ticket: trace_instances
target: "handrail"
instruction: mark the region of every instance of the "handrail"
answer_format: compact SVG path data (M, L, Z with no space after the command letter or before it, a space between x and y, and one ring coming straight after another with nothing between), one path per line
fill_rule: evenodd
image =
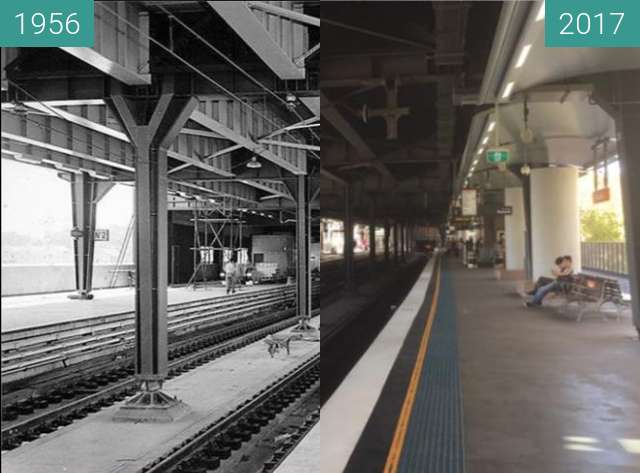
M583 269L603 272L618 275L627 276L629 273L628 268L626 246L625 242L581 242L581 259Z

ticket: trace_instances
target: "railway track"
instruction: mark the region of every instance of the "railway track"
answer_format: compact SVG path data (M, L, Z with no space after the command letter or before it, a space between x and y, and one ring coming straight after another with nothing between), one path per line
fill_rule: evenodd
M233 411L215 421L190 438L178 448L148 464L141 471L149 473L203 473L219 469L224 472L239 472L237 464L233 462L233 453L249 443L253 437L261 435L260 441L264 443L266 438L270 437L270 453L265 461L261 458L251 461L251 456L243 449L242 462L254 471L272 472L293 449L302 438L319 420L320 355L316 354L257 394L249 401L240 405ZM293 415L303 420L296 425L290 428L291 432L285 435L285 439L279 442L272 441L276 430L269 425L279 420L278 425L283 426L282 417ZM262 463L261 469L254 469L255 461ZM261 453L264 457L264 448Z
M333 296L343 290L345 285L345 274L344 259L335 259L321 263L321 272L322 276L320 286L321 298L324 300ZM353 274L355 281L362 282L368 278L368 271L373 267L368 257L361 256L354 259ZM384 260L378 257L374 263L374 267L378 267L384 264Z
M72 422L128 396L136 391L131 342L123 342L115 357L113 351L87 350L93 355L81 363L35 376L31 381L15 383L11 392L3 383L2 430L2 449L9 449ZM169 377L176 376L201 364L296 323L293 295L290 289L284 291L280 288L280 296L269 290L247 302L246 298L235 296L204 301L183 304L171 307L172 317L169 351ZM40 327L23 339L28 340L26 353L35 346L41 351L42 337L48 337L53 341L65 338L69 340L86 333L109 333L114 324L130 324L132 314L115 314L102 321L87 320L64 323L59 327ZM13 340L19 339L15 333L8 333Z
M54 324L10 331L2 333L2 366L3 392L7 392L7 387L19 385L19 381L59 369L73 367L97 357L111 356L115 357L124 351L131 349L135 341L135 314L130 311L106 316L70 321ZM168 328L170 336L174 338L179 337L225 323L241 315L250 315L266 308L289 303L295 300L295 288L288 286L173 305L168 307Z
M111 372L112 376L101 375L103 381L99 383L94 377L78 381L74 386L66 390L57 389L41 395L17 406L16 409L22 409L14 420L2 422L2 450L9 450L17 447L23 442L33 440L43 434L49 433L76 420L126 398L136 392L137 384L133 374L133 364L123 369L117 369ZM258 320L247 321L243 326L233 327L233 332L221 333L212 333L191 342L188 346L170 347L175 352L169 364L168 380L189 371L220 356L231 352L271 334L292 326L298 321L293 307Z

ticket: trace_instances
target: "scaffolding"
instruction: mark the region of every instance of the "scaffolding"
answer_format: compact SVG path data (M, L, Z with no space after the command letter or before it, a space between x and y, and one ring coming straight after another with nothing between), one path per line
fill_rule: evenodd
M221 267L235 255L237 263L242 264L247 262L247 248L242 247L243 235L243 221L240 214L236 214L231 210L209 209L199 210L193 210L193 218L189 220L193 223L193 245L191 249L193 253L193 264L194 270L186 286L191 287L195 290L200 282L205 289L209 279L207 274L216 263L216 252L221 252ZM211 280L215 279L214 275Z
M129 286L135 285L135 269L122 269L127 252L134 233L135 233L135 212L131 217L126 230L117 258L114 269L111 270L111 275L109 284L109 288L115 287L117 283L119 274L123 272L127 272L127 281Z

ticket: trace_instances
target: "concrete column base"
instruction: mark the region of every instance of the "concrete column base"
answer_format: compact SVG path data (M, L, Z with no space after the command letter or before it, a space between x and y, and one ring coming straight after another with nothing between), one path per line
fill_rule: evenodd
M161 390L161 381L143 381L142 390L135 395L119 408L113 418L114 421L123 422L132 422L163 423L172 422L181 418L191 410L186 404L174 397L169 396Z
M71 299L87 300L91 300L94 298L93 294L82 292L77 293L68 295L68 298Z

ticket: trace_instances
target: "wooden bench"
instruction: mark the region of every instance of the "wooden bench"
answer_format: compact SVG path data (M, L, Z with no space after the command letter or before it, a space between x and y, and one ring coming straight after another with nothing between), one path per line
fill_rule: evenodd
M619 284L617 280L590 275L577 274L571 283L566 283L567 287L565 295L565 304L561 307L561 311L565 312L567 307L574 302L578 304L579 310L576 319L577 322L581 321L585 313L594 308L596 313L600 313L606 321L606 313L602 311L602 307L608 303L612 304L616 309L617 315L617 320L621 320L622 310L628 305L623 296Z

